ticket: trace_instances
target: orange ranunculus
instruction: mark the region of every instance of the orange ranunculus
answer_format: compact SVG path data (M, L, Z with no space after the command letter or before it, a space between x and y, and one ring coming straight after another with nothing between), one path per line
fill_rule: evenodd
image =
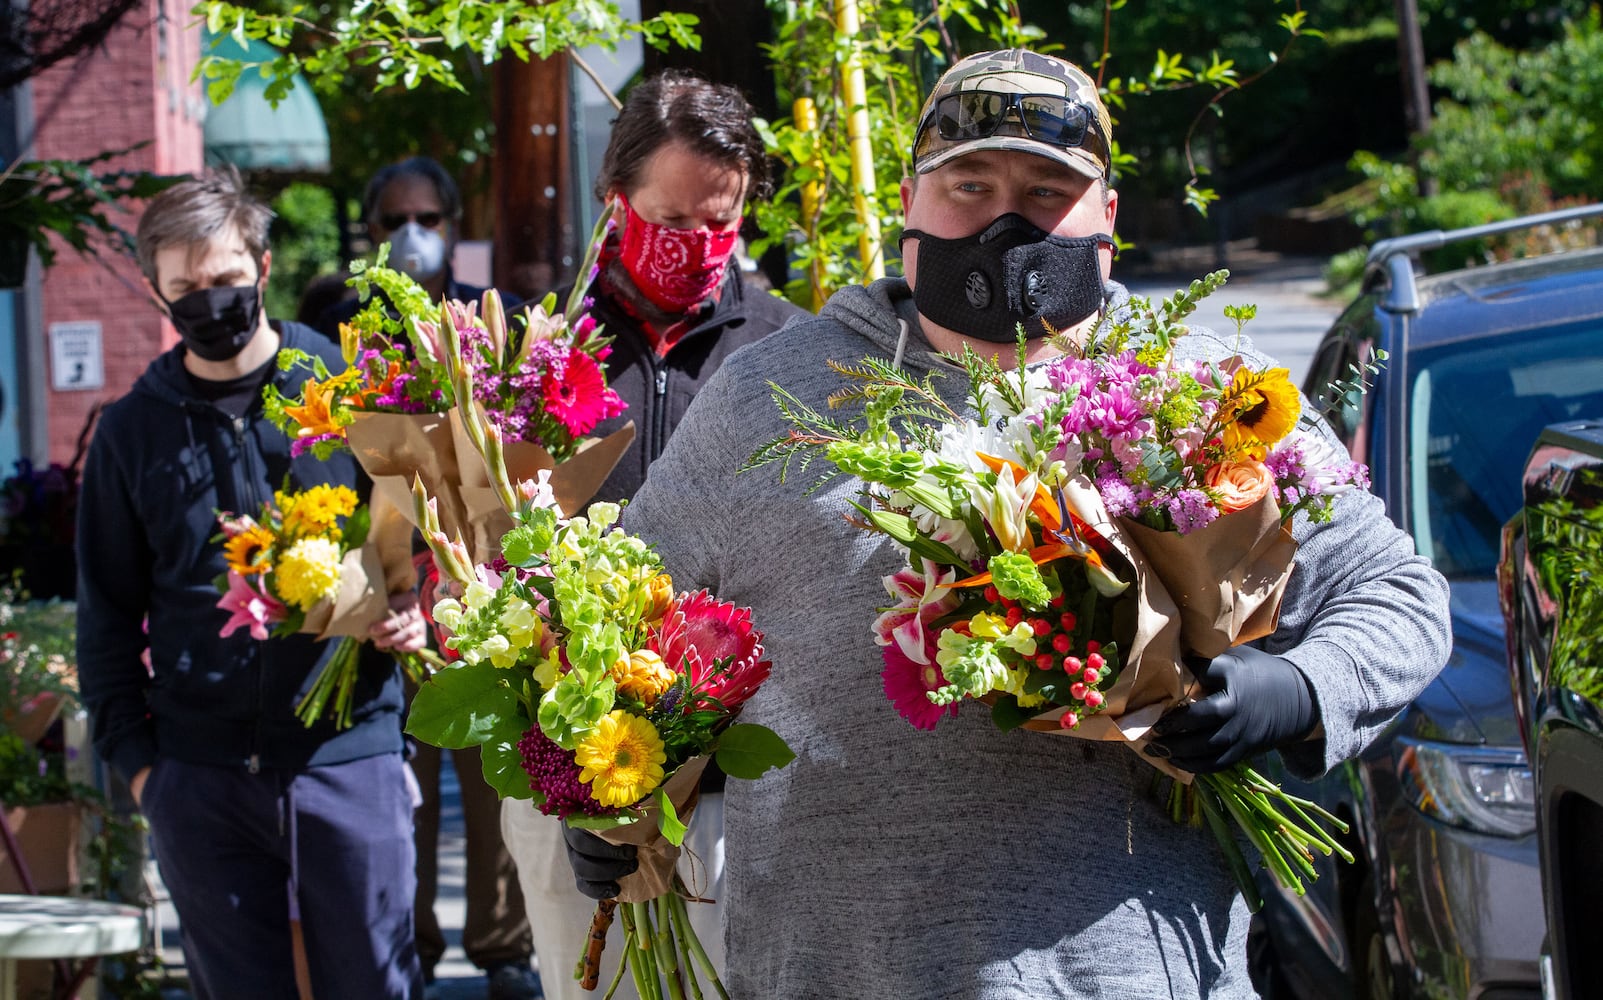
M1273 478L1268 468L1261 461L1250 459L1220 463L1209 469L1205 478L1205 483L1219 510L1223 513L1230 513L1250 507L1268 494L1273 484Z

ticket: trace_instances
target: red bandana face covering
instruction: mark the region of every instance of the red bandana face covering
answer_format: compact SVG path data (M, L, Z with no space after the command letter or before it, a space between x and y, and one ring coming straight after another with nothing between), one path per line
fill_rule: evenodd
M726 230L714 231L707 228L677 229L646 221L624 200L626 219L621 236L620 256L629 276L643 295L660 308L671 313L685 312L707 299L720 285L738 237L739 225Z

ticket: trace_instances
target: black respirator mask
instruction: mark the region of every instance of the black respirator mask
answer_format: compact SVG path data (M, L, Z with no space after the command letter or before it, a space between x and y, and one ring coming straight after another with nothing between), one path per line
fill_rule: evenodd
M1038 339L1072 327L1103 308L1105 292L1097 251L1102 244L1114 246L1111 235L1101 234L1077 238L1052 236L1015 212L1001 216L976 235L960 239L939 239L919 230L905 230L901 239L918 238L916 285L913 298L920 313L933 322L957 333L996 343L1015 343L1017 326L1022 323L1027 339Z
M261 299L258 287L253 284L199 289L172 301L161 299L168 306L170 318L187 349L199 358L211 362L228 361L241 353L257 333Z

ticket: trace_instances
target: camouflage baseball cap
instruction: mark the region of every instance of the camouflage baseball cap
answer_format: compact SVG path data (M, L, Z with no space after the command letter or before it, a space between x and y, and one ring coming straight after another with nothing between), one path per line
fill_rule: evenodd
M1108 178L1110 170L1111 121L1094 81L1077 67L1063 60L1021 48L975 54L957 62L944 73L923 106L913 148L914 170L923 175L960 156L980 150L1001 149L1031 153L1057 161L1090 178Z

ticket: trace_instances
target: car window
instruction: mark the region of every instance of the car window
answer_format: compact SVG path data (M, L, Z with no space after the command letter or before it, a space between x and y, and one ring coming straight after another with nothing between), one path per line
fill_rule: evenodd
M1356 457L1359 453L1355 443L1365 412L1363 394L1357 390L1338 391L1337 384L1353 381L1352 368L1368 359L1379 334L1379 324L1375 316L1375 296L1366 294L1349 306L1325 336L1317 350L1304 384L1304 392L1326 419L1342 441Z
M1417 352L1413 359L1408 424L1408 499L1417 546L1448 578L1493 578L1498 555L1500 526L1520 508L1523 463L1542 427L1555 422L1603 415L1603 323L1590 323L1506 334Z

